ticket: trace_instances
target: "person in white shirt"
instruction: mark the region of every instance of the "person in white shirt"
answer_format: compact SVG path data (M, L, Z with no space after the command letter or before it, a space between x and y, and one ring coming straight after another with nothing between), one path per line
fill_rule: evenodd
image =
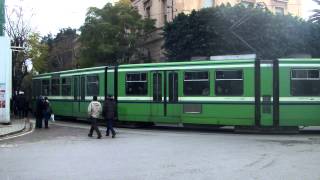
M101 137L101 133L97 125L97 121L100 116L102 111L102 107L100 103L100 102L97 101L97 96L93 96L93 102L92 100L88 107L88 115L90 119L91 123L91 126L90 131L88 135L90 137L92 137L93 133L94 129L95 130L98 136L97 138L100 139Z

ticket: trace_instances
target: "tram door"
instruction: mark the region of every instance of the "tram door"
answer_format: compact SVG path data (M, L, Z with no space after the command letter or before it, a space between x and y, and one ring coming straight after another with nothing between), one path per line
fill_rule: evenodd
M276 126L277 124L277 117L276 113L278 112L277 101L279 95L278 94L278 86L277 82L278 78L278 67L276 61L270 61L272 60L268 61L261 61L260 68L260 96L261 94L260 103L260 110L261 114L260 119L260 125L263 126Z
M179 119L180 113L179 107L177 103L178 101L178 73L173 71L155 71L151 73L152 78L152 96L151 111L151 115L152 121L162 123L180 123Z
M74 76L74 94L73 111L73 115L74 117L78 117L82 115L81 112L81 103L84 102L85 98L85 77L83 76Z

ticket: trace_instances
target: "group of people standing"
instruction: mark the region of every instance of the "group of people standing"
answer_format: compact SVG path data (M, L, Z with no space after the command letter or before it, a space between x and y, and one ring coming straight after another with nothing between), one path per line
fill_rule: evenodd
M19 91L17 92L15 92L15 93L12 100L13 100L13 109L14 115L15 115L20 119L24 118L28 118L28 112L31 111L29 104L29 102L26 97L24 93L25 92Z
M36 102L36 108L35 112L36 122L36 128L42 128L43 123L43 119L44 121L46 130L47 128L48 130L48 122L53 112L49 101L47 97L39 96Z
M114 129L113 128L113 124L115 117L116 104L112 96L108 94L107 98L104 103L104 104L103 108L101 104L97 99L97 96L93 96L93 101L89 104L88 109L88 115L90 119L91 123L91 127L88 136L91 137L93 136L93 131L97 131L96 132L98 136L97 137L99 140L102 136L97 124L97 122L98 118L102 115L107 123L107 125L106 136L110 136L110 130L112 134L112 138L115 138L116 133Z

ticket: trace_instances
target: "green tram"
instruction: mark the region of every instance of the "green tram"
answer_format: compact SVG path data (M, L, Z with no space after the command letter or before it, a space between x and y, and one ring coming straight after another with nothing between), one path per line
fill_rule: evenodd
M301 126L320 126L320 59L292 59L258 60L253 56L230 58L217 58L216 60L183 62L140 64L121 65L112 67L107 66L73 70L42 74L33 77L33 97L35 98L40 95L49 97L55 116L73 117L79 119L87 119L87 107L93 96L97 94L100 101L104 101L107 94L114 95L118 108L117 117L120 122L133 122L177 125L226 126L245 127L257 129L266 128L297 128Z

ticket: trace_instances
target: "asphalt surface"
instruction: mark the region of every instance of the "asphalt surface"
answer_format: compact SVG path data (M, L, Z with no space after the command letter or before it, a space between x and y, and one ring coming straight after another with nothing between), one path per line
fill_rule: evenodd
M182 180L197 179L201 180L224 179L241 179L248 180L252 179L267 180L273 179L308 180L320 179L320 134L276 135L236 134L229 131L224 132L194 131L155 129L117 129L118 133L115 139L105 137L98 139L87 137L89 127L85 124L63 123L58 123L47 129L36 130L31 134L11 140L0 141L0 180L7 180L43 180L70 179L85 180L89 179L124 180Z

